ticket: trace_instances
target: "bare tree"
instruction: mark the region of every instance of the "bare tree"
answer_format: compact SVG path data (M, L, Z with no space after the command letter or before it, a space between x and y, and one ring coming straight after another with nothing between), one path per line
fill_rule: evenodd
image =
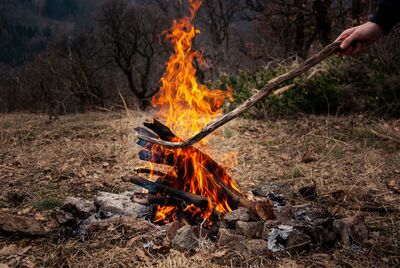
M162 58L162 50L159 43L159 35L165 28L165 20L161 10L153 5L146 5L130 4L125 0L112 0L105 3L101 8L99 16L99 23L102 40L107 52L107 54L126 77L130 91L137 97L137 99L142 101L154 95L158 90L153 81L159 79L155 76L161 73L160 64L155 64L157 59Z
M204 0L203 5L203 14L205 21L205 23L211 36L213 40L212 41L215 46L219 47L223 45L226 50L229 47L230 37L230 28L234 20L236 15L243 10L244 6L240 0L232 0L228 1L222 0Z

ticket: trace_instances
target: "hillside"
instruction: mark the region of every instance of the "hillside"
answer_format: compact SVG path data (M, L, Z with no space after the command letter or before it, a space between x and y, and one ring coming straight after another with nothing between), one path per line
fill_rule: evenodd
M46 45L52 40L58 36L63 35L83 26L87 27L90 26L90 19L95 8L102 1L86 0L79 1L77 0L2 0L0 7L0 62L8 64L19 64L34 57L39 52L45 49Z

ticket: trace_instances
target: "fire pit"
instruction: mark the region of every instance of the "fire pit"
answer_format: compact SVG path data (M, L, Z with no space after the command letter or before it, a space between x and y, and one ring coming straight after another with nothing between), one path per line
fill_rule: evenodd
M246 199L237 187L235 182L224 168L216 162L207 154L207 141L203 141L200 145L201 150L194 147L190 147L182 149L171 149L139 139L137 144L144 148L139 153L139 159L149 162L149 169L137 169L138 173L145 173L149 174L149 180L139 177L132 177L129 181L148 190L148 194L137 197L154 206L154 214L151 218L153 222L166 223L178 220L189 223L195 224L205 221L205 225L209 226L218 219L220 214L224 214L235 209L240 205L249 209L254 217L266 219L273 217L268 204L255 203ZM194 61L203 62L201 54L192 50L193 41L199 31L193 26L192 21L202 1L190 1L190 14L174 22L171 30L165 33L166 37L173 46L174 52L167 62L165 74L161 79L162 84L159 94L153 98L152 104L158 111L156 116L160 121L145 123L145 128L136 128L138 135L174 142L178 142L198 131L216 117L222 114L222 105L227 98L231 98L232 91L210 90L204 85L197 82ZM157 165L170 166L165 173L157 170Z
M209 156L198 149L193 147L182 149L167 149L139 139L137 143L144 148L139 153L139 158L152 164L170 165L169 172L164 173L154 169L141 168L137 169L137 173L145 173L157 178L155 182L136 176L129 178L129 181L148 190L148 194L135 195L136 201L156 206L154 215L150 217L154 222L166 223L177 220L193 224L198 224L205 221L207 226L219 220L220 215L242 206L248 209L254 219L274 219L272 208L272 203L267 200L257 202L248 200L237 188L234 182L225 169ZM143 135L160 138L166 140L179 140L171 130L156 120L151 123L145 123L146 128L136 128L136 131Z

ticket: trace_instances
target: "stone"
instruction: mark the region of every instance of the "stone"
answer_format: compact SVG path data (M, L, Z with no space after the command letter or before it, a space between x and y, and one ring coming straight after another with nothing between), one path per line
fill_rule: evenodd
M60 224L63 225L73 226L78 224L79 222L79 220L75 218L72 214L72 213L59 209L60 208L55 208L52 213L53 218Z
M2 213L0 216L0 231L11 233L15 233L32 236L42 236L47 233L41 224L32 217L20 216L8 213Z
M235 231L236 230L232 230L224 228L220 228L218 232L218 245L221 247L232 247L232 245L239 244L246 240L246 237L242 235L237 234Z
M80 219L85 219L89 218L92 214L96 213L97 209L94 203L95 202L88 201L81 198L71 197L67 197L64 202L62 208L65 211L70 213L76 217Z
M287 238L286 245L286 250L291 251L289 252L297 253L304 250L308 250L310 246L311 242L311 237L308 235L298 230L295 229L291 232L290 232Z
M181 222L179 222L175 221L177 222L172 222L167 224L166 227L166 232L167 238L171 241L173 240L176 235L177 231L181 228L185 226L185 224Z
M248 222L250 218L248 211L248 209L241 207L239 207L239 208L230 212L226 213L226 214L223 220L225 225L230 228L235 228L236 224L237 221Z
M139 218L143 217L146 213L147 207L144 205L133 202L131 199L134 193L135 192L128 191L120 194L116 194L104 192L99 192L95 199L95 203L99 208L99 212L104 214L121 215L130 216Z
M361 243L369 236L369 231L367 225L363 222L361 222L351 227L352 237L356 242Z
M251 239L253 240L249 240L244 243L245 246L250 253L254 255L258 255L263 253L267 251L268 249L268 242L262 239Z
M293 226L283 225L279 225L278 228L273 228L268 235L268 249L272 251L272 252L276 252L281 251L285 249L286 242L289 235L293 230Z
M336 235L339 236L340 236L341 241L345 247L349 247L350 245L350 241L351 231L350 227L346 218L342 218L344 219L339 219L334 221L333 224L333 229Z
M192 230L191 226L187 225L177 230L177 231L175 236L172 242L173 246L174 247L181 250L188 251L193 250L197 248L199 244L198 240Z
M306 233L312 238L312 243L318 246L324 246L331 247L336 243L338 239L338 235L333 229L333 223L334 219L330 218L324 218L322 219L317 219L313 220L313 224L310 226L304 228Z
M5 257L12 255L15 255L17 253L18 249L16 245L15 244L11 244L11 245L4 246L1 250L0 248L0 256Z
M262 236L263 231L264 227L264 223L263 221L253 222L247 222L237 221L236 224L236 229L238 233L239 234L244 236L248 238L261 238Z

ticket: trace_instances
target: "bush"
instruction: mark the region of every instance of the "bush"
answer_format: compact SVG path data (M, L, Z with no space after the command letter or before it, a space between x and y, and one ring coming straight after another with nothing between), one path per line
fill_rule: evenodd
M400 58L400 53L396 52L382 57L377 46L371 53L360 58L353 59L347 58L333 57L321 64L318 71L310 78L305 76L299 77L292 81L295 86L280 97L274 96L268 97L249 112L252 117L276 116L291 115L299 113L326 114L336 114L365 113L375 115L396 117L400 116L400 69L397 65ZM231 110L255 93L253 89L260 89L272 78L294 67L293 66L279 67L273 68L267 68L255 73L243 71L236 75L224 75L215 83L217 87L225 88L230 87L234 89L235 102L230 108Z

